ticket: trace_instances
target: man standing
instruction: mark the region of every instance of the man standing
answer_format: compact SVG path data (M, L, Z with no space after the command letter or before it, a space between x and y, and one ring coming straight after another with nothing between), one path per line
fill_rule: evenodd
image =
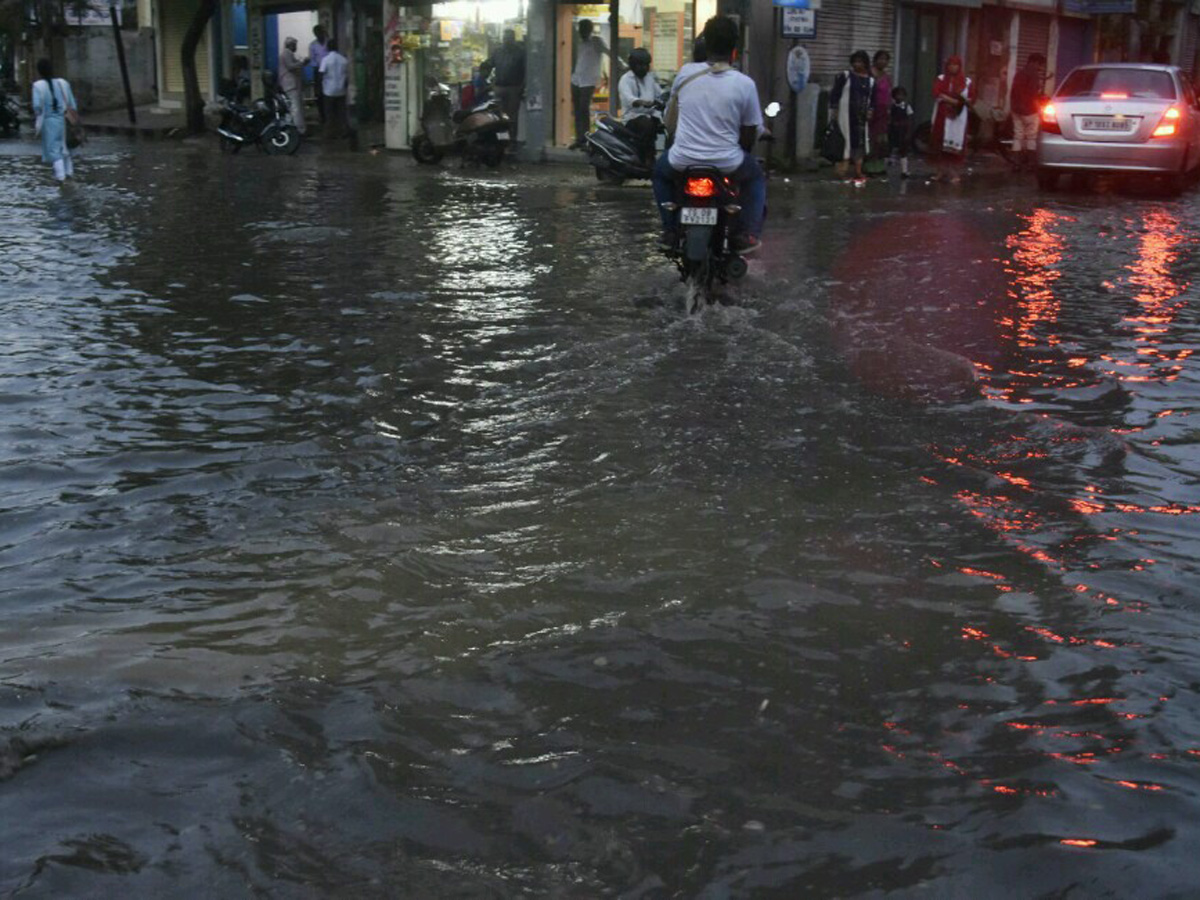
M624 74L617 85L623 122L639 138L639 151L644 161L651 163L660 117L655 105L662 95L661 87L650 71L652 60L651 54L645 48L635 48L628 57L629 71Z
M740 183L742 209L738 232L731 240L735 250L744 255L757 250L765 212L766 182L762 167L751 152L763 123L756 86L750 78L731 67L740 34L736 21L724 15L708 19L703 32L707 50L707 63L689 63L678 72L672 89L671 104L678 108L672 149L660 156L653 175L654 196L663 220L663 247L675 247L674 214L661 205L673 200L675 174L693 166L710 166Z
M349 132L347 109L348 61L337 49L337 42L331 38L327 43L325 55L319 68L324 87L325 116L325 127L330 137L341 138Z
M1010 94L1010 109L1013 119L1013 148L1017 156L1017 168L1032 167L1036 150L1040 111L1043 100L1043 89L1046 78L1046 57L1036 53L1029 56L1024 68L1014 76Z
M296 127L301 135L306 134L303 91L303 71L306 61L297 57L296 51L298 44L296 37L288 37L284 43L284 49L280 52L278 77L279 87L287 96Z
M602 56L609 48L602 38L593 34L594 28L592 21L584 18L579 24L578 29L580 39L575 67L571 78L573 107L576 138L570 149L578 149L584 147L584 139L590 127L590 108L595 89L600 79Z
M322 99L324 94L323 85L323 77L321 73L321 63L328 52L327 33L323 26L319 24L313 28L314 39L308 47L309 62L313 67L314 74L313 78L314 96L317 106L320 123L324 124L326 120L326 113Z
M505 29L501 46L494 51L489 60L493 68L495 94L510 122L510 131L513 141L517 138L520 107L524 89L526 60L524 48L517 43L514 29Z

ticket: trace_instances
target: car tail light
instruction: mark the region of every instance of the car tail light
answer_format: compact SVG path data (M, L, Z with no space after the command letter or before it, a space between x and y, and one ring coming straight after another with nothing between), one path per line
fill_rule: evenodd
M716 193L716 186L714 180L710 177L691 177L686 179L685 188L684 192L686 196L702 198L714 197Z
M1046 133L1055 134L1061 134L1061 129L1058 122L1057 111L1053 104L1049 103L1043 107L1041 114L1041 130Z
M1124 100L1128 99L1128 94L1121 92L1116 92L1112 93L1101 93L1100 98L1103 100Z
M1169 137L1173 136L1177 133L1179 121L1181 117L1181 112L1177 107L1171 106L1165 111L1162 118L1152 134L1153 137Z

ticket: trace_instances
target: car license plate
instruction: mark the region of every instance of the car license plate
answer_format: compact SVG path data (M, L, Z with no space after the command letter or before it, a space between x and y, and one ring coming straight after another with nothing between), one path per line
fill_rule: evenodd
M681 209L681 216L680 221L681 225L716 225L718 216L718 211L715 207L703 208L693 208L685 207Z
M502 140L508 140L510 136L508 131L501 131L496 134L497 139Z
M1082 121L1082 130L1094 131L1127 132L1131 130L1134 123L1132 119L1126 118L1100 118L1084 117Z

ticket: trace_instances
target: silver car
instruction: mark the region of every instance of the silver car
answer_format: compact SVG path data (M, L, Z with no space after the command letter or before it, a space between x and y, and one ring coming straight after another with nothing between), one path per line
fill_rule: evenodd
M1165 175L1173 189L1181 190L1200 161L1200 112L1192 86L1179 68L1161 64L1089 64L1073 70L1042 110L1037 154L1038 182L1044 190L1053 190L1061 174L1099 172Z

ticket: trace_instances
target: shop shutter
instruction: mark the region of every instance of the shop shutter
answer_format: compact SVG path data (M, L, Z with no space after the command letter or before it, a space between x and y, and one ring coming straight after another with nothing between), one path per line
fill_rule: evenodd
M858 0L853 4L854 16L853 50L863 49L873 58L876 51L885 50L894 56L895 48L895 12L892 0Z
M1051 26L1051 16L1044 14L1021 11L1019 15L1018 51L1016 63L1018 70L1024 66L1030 54L1038 53L1048 57L1048 50Z
M848 56L857 48L853 46L854 12L852 3L843 1L826 3L816 14L817 37L813 40L800 42L809 52L812 78L829 87L837 75L848 68Z
M182 95L184 91L181 51L184 36L199 4L199 0L159 0L157 7L159 14L159 46L163 56L164 88L165 93ZM198 45L195 56L199 85L203 95L210 94L210 81L208 39L207 28Z

